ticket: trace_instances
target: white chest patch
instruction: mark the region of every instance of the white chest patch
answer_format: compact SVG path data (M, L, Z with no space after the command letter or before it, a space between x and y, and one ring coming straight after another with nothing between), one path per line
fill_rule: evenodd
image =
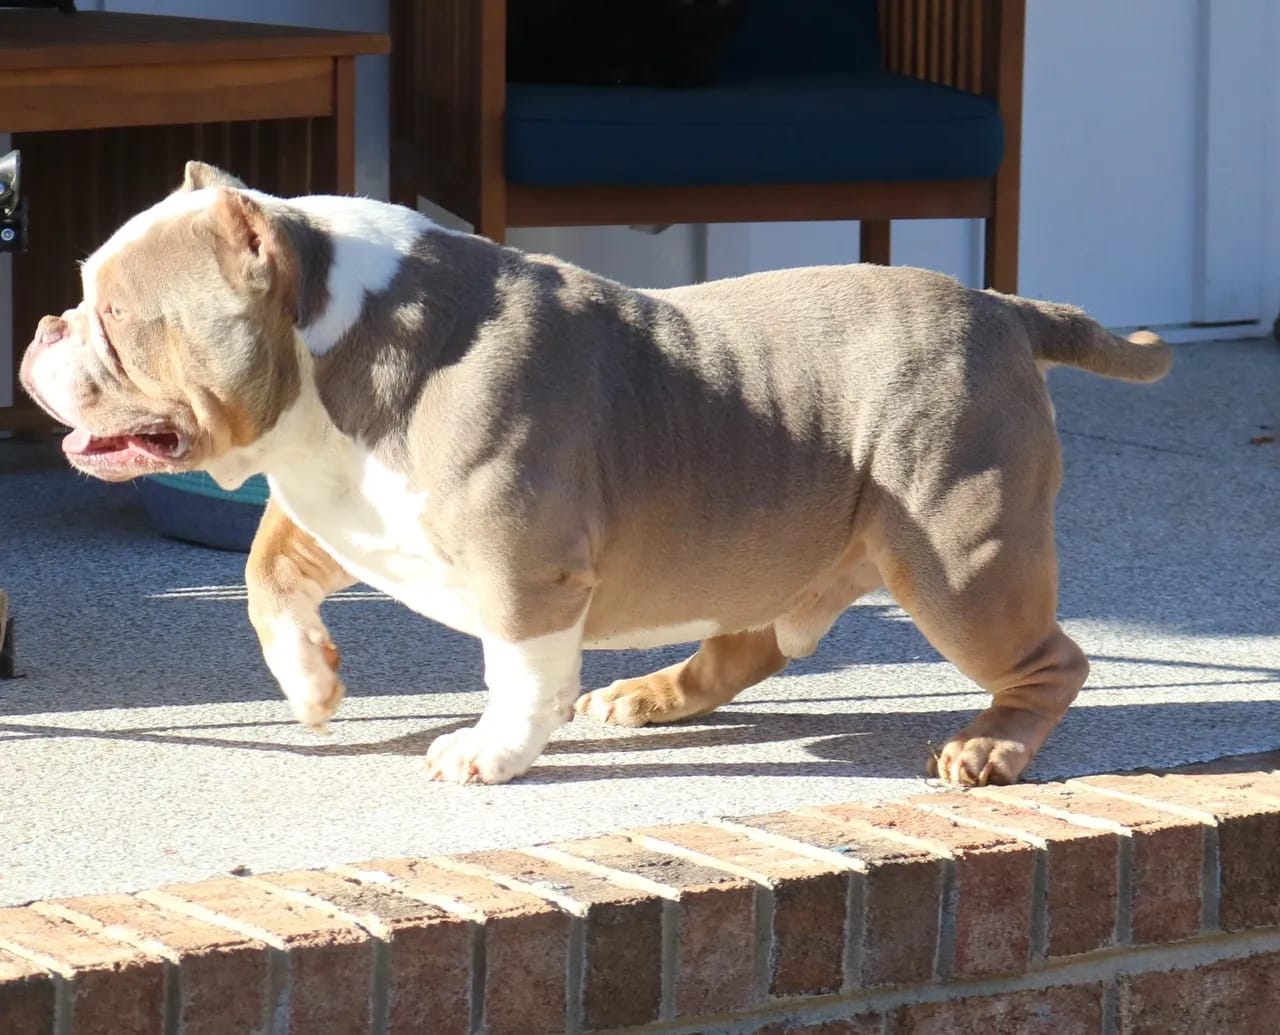
M460 571L435 547L424 527L427 494L415 488L406 477L389 469L368 451L349 440L330 440L322 457L293 471L272 472L268 475L272 496L298 525L310 533L355 578L391 596L418 613L460 631L474 635L481 632L473 597Z

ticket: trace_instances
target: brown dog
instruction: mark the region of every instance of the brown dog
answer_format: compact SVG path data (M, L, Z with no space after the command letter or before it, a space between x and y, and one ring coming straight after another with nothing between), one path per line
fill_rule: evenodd
M490 701L476 726L438 738L427 755L433 777L503 782L523 772L572 711L631 726L704 714L815 647L842 612L863 593L885 585L937 649L994 697L992 705L946 744L936 765L943 779L968 784L1016 780L1076 695L1088 672L1084 654L1057 626L1053 507L1062 469L1043 371L1060 362L1126 380L1154 381L1169 369L1170 350L1151 335L1121 341L1075 308L967 289L935 272L865 265L775 272L665 291L633 291L562 262L445 231L406 209L355 198L278 199L250 191L217 170L191 162L182 189L125 225L83 266L84 302L42 322L20 372L27 391L73 430L63 447L74 466L104 479L203 468L228 488L265 471L273 496L248 562L249 609L268 663L301 720L323 726L345 693L319 606L326 595L361 579L429 617L481 637ZM582 649L703 641L688 661L578 697Z

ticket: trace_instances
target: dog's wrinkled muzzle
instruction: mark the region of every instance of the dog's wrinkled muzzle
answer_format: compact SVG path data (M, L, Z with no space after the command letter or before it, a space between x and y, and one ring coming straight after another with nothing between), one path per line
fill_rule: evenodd
M26 393L61 423L70 425L75 423L77 383L81 375L80 362L87 344L84 335L77 330L77 325L85 323L76 310L69 310L61 316L48 315L42 318L26 351L19 369L19 381Z

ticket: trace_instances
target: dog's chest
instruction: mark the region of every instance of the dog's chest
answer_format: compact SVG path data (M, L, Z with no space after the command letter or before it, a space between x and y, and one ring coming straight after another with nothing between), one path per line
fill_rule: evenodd
M356 452L326 466L269 476L273 497L297 524L313 536L355 578L390 595L418 613L463 632L479 633L473 594L459 571L429 538L424 520L428 495L414 488L404 476L390 470L369 453Z

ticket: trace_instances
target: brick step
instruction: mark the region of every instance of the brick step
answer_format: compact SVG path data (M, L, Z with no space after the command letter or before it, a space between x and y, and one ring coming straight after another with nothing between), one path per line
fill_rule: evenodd
M814 807L786 813L632 830L578 841L430 859L382 859L326 870L232 876L138 892L51 900L0 910L0 1032L112 1033L383 1032L510 1035L602 1031L839 1035L845 1033L1269 1032L1280 1007L1280 752L1177 769L967 791L935 790L903 802Z

